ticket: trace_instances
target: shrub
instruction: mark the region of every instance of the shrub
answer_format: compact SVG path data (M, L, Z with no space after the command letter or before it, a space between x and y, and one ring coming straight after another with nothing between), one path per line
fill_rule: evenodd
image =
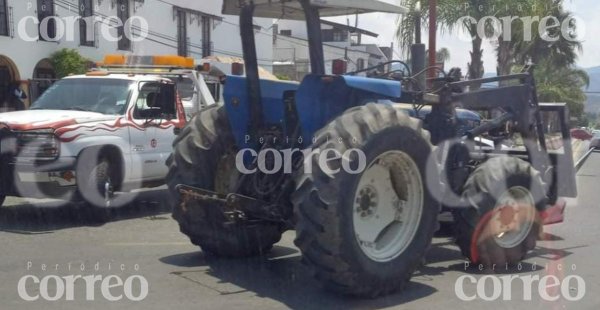
M77 50L73 49L68 49L64 48L52 54L50 58L58 78L62 78L72 74L84 74L87 70L87 64L89 60L80 55Z

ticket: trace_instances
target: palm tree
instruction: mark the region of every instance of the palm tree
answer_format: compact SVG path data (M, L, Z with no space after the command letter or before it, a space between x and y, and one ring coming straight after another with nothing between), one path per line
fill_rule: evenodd
M444 48L440 48L436 53L436 62L441 63L445 62L450 60L451 57L450 52L447 48L443 47ZM429 50L426 50L426 59L428 59L429 55Z
M495 41L498 64L498 75L505 75L511 73L511 67L516 64L524 65L529 62L538 63L550 57L557 66L569 66L574 64L577 59L577 51L581 51L582 47L581 42L570 40L562 35L560 27L548 29L545 35L557 39L556 41L552 41L542 38L537 30L539 26L539 20L545 17L555 16L561 26L567 20L571 20L571 29L576 32L576 26L573 21L571 13L564 11L561 3L554 0L505 0L507 3L506 8L509 9L502 14L507 16L526 17L537 17L538 21L534 22L531 26L531 38L524 38L524 21L513 21L511 24L512 35L510 40L503 40L504 33L496 43ZM570 33L571 36L576 33Z
M483 52L482 47L483 39L477 33L477 25L463 20L462 24L460 23L463 17L470 16L479 21L490 13L485 10L479 10L479 6L488 7L497 4L497 0L443 0L438 2L437 9L437 23L436 27L442 34L446 32L452 32L455 28L463 29L473 38L472 43L472 49L470 53L471 59L468 65L469 69L469 77L472 79L480 78L484 75L483 59L482 61ZM405 53L408 53L410 45L414 43L414 32L418 19L421 18L421 23L426 28L428 25L428 10L429 0L401 0L402 4L410 9L410 12L400 17L398 21L398 28L396 34ZM492 31L491 23L487 23L485 29L487 35ZM421 2L420 11L416 10L418 2Z
M547 32L547 36L558 39L556 41L552 41L541 38L538 32L534 32L535 35L529 43L522 40L516 40L512 48L511 52L515 55L515 59L517 63L523 64L529 61L535 63L539 63L545 59L552 59L552 63L557 66L569 66L574 65L578 58L577 53L582 51L582 44L580 41L568 40L561 32L560 28L550 28ZM560 5L547 12L547 15L556 17L561 24L570 19L572 32L568 34L574 36L576 33L576 25L573 20L571 12L564 11Z
M508 41L499 40L496 49L498 60L498 75L510 74L514 65L524 65L528 63L536 64L535 75L539 99L543 102L566 102L569 108L571 116L579 118L584 117L584 104L587 98L583 90L589 86L589 77L586 72L574 67L578 57L577 52L582 51L582 44L578 41L568 40L561 32L561 27L549 28L544 35L548 37L556 38L556 40L549 40L541 36L538 31L532 31L533 37L529 40L524 40L524 30L522 22L517 22L512 25L512 39ZM540 19L547 16L555 16L560 25L569 20L573 23L572 13L564 10L561 3L554 0L513 0L528 2L521 7L526 9L520 12L511 12L517 16L539 16ZM577 28L575 24L571 24L571 36L575 36ZM538 30L539 22L532 24L532 29Z

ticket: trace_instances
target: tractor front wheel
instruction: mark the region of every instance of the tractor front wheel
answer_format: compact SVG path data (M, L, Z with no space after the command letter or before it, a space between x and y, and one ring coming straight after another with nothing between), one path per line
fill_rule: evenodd
M312 171L298 175L297 190L293 197L297 220L297 236L295 243L302 250L303 259L313 270L326 288L345 294L368 297L374 297L391 293L402 289L421 262L431 242L435 229L439 207L427 189L425 180L428 158L431 152L428 133L421 128L421 123L388 105L369 104L348 111L330 124L317 135L317 141L313 148L323 153L354 154L351 158L343 156L328 160L325 168L315 155L312 159ZM350 172L343 169L333 175L331 171L345 166L358 170ZM364 154L364 164L361 170L360 154Z
M537 239L542 228L539 212L545 210L547 201L544 188L544 184L540 175L530 164L520 159L511 157L497 157L489 160L476 169L467 182L464 188L463 197L471 207L455 212L456 241L464 256L474 263L481 264L488 267L510 265L520 263L529 251L535 248Z

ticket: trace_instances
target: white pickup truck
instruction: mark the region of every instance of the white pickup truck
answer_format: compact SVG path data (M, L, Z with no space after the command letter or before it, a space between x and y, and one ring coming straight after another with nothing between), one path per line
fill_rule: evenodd
M108 70L92 71L85 75L68 77L57 82L49 89L26 111L0 113L0 207L7 196L72 200L82 200L99 207L114 206L128 203L126 196L113 193L128 190L162 185L167 172L165 162L172 150L172 143L191 115L204 106L215 104L201 74L194 70L168 70L165 74L149 73L159 71L128 70L123 68L121 73ZM188 107L184 109L182 97L186 97ZM188 95L180 96L177 85Z

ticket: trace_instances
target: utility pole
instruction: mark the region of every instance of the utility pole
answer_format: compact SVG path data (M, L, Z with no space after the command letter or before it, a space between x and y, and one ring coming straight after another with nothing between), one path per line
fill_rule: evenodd
M436 34L437 28L436 30L437 14L437 0L430 0L429 3L429 67L436 66L436 53L437 49L436 44ZM435 78L436 74L436 70L428 70L428 78Z

